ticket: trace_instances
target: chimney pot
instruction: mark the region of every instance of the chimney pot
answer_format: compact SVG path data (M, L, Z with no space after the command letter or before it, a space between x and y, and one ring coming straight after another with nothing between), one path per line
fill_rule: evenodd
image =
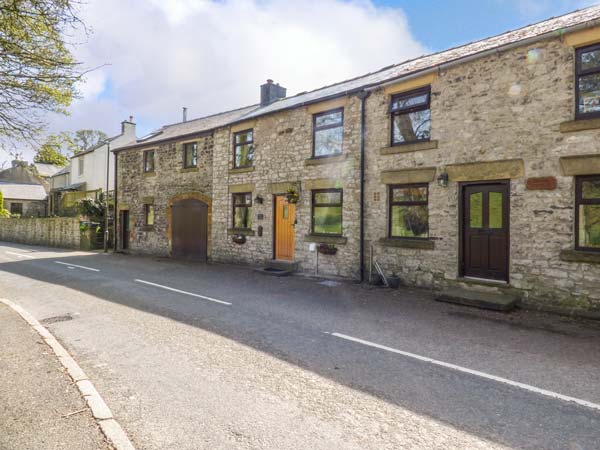
M187 107L183 107L183 122L187 122Z

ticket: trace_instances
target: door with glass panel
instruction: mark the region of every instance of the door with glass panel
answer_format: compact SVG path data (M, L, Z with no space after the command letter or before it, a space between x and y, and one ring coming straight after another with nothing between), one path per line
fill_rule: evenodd
M289 203L284 195L277 195L275 198L275 229L274 242L275 246L274 257L278 260L286 260L290 261L294 259L295 234L294 230L295 220L295 204Z
M509 251L509 191L510 185L508 181L479 184L462 184L462 226L461 271L463 276L503 281L508 281Z

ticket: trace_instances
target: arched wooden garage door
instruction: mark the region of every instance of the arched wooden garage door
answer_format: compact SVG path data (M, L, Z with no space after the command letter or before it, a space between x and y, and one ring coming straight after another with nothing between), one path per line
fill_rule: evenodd
M208 206L204 203L195 199L186 199L174 203L172 207L172 256L176 258L181 258L199 261L206 261L207 257L208 213Z

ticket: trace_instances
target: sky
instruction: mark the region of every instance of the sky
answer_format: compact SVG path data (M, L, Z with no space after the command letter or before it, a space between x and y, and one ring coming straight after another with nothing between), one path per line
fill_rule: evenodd
M259 98L259 86L269 77L288 89L288 96L361 75L401 61L487 37L596 3L598 0L221 0L84 0L80 14L91 33L78 38L74 53L86 68L93 69L79 87L80 97L72 103L69 116L49 115L49 132L99 129L110 135L119 134L121 121L133 115L139 138L162 125L181 121L183 106L188 108L189 119L256 103ZM24 159L31 159L34 151L23 147ZM9 157L0 153L0 165Z

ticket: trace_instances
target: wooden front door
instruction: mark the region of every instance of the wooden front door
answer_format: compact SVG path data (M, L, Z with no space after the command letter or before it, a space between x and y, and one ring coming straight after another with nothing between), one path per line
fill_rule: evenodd
M286 260L294 260L294 255L295 235L294 231L295 219L295 204L289 203L284 195L275 196L275 233L274 244L275 250L274 255L275 259Z
M172 256L176 258L180 258L198 261L206 261L207 257L208 215L208 206L204 203L195 199L186 199L173 204L172 209Z
M121 210L120 213L121 237L121 249L126 251L129 247L129 210Z
M509 181L477 184L466 184L462 186L462 264L462 276L504 281L508 281L509 251Z

